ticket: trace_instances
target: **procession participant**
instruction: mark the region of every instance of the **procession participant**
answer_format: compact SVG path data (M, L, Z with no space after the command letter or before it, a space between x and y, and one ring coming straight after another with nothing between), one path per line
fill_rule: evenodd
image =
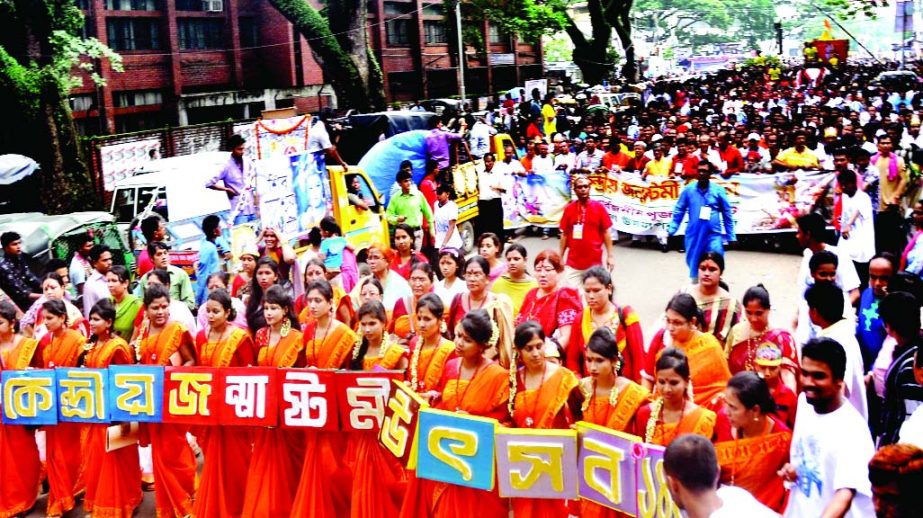
M46 465L49 488L46 512L47 516L61 516L75 507L75 500L85 489L82 467L83 461L80 445L83 425L78 423L59 423L44 428L46 435ZM68 328L67 310L63 300L49 300L44 303L42 308L45 326L48 332L39 343L44 368L67 367L77 367L79 358L87 338L78 332Z
M205 456L195 500L194 514L198 516L224 516L237 517L242 516L246 477L251 455L251 430L246 428L223 426L207 426L198 428L195 434ZM255 363L255 347L248 332L231 324L237 315L230 296L225 289L216 289L209 294L205 305L208 327L199 331L196 341L198 365L217 368L238 367L249 367Z
M861 349L865 371L871 370L886 338L887 331L881 318L879 309L881 302L888 292L889 282L897 271L897 259L891 254L886 252L875 255L869 263L869 285L862 291L857 309L856 336Z
M814 170L819 169L819 162L816 155L806 146L807 140L806 133L802 130L798 130L794 132L793 141L793 146L779 153L772 162L773 167L778 170Z
M510 190L513 180L513 175L525 176L526 172L522 164L516 158L512 145L504 145L504 157L502 161L497 162L493 153L487 153L484 158L482 167L476 166L478 182L478 215L476 222L478 234L494 233L499 236L504 236L504 214L502 202L502 196Z
M578 377L571 371L545 358L546 338L540 325L532 320L517 325L514 337L515 354L517 361L511 362L509 408L515 427L537 429L568 429L582 419L583 394L580 390ZM519 517L545 517L564 516L568 514L565 500L549 499L517 498L511 500L513 515ZM517 363L521 364L522 368L517 368Z
M664 446L668 445L679 436L686 433L698 434L710 440L724 440L730 436L729 424L723 414L718 414L696 404L689 392L689 387L692 382L689 362L686 355L681 349L671 347L664 350L658 357L654 371L656 375L656 388L654 401L640 408L635 419L635 435L644 438L644 442Z
M434 244L439 251L448 247L459 248L463 246L462 238L457 225L457 221L459 216L458 207L454 201L455 195L454 189L449 184L441 184L436 189L437 199L434 210L435 239Z
M34 273L30 269L26 260L26 254L22 251L23 243L20 233L9 231L0 235L0 245L3 249L3 254L0 258L0 290L4 291L20 309L28 309L33 301L41 297L41 283Z
M489 283L490 286L501 276L506 273L508 266L503 260L503 245L500 239L496 234L490 233L480 234L477 240L477 246L479 255L486 259L490 268Z
M732 327L740 321L741 306L721 284L721 278L725 269L724 255L711 251L707 251L702 254L698 260L697 267L697 282L680 290L693 296L703 316L702 329L715 336L721 344L725 343Z
M530 275L527 269L527 252L525 247L518 243L512 243L507 246L505 254L507 269L505 273L494 281L491 287L492 292L506 295L511 299L513 315L518 315L524 300L529 291L539 286L534 277Z
M156 213L152 213L141 221L140 226L141 232L144 239L144 246L139 254L137 258L136 274L139 278L155 267L153 262L148 252L147 245L156 241L165 241L167 234L167 227L166 222L162 216ZM89 264L87 261L87 273L89 270ZM73 272L74 265L73 261L71 267ZM92 238L89 241L92 247ZM85 252L89 253L89 247ZM86 277L81 278L85 281Z
M877 167L879 184L879 209L875 221L876 251L883 252L900 253L906 245L906 238L903 226L904 212L906 208L905 192L910 181L908 169L903 159L893 152L894 142L889 134L883 134L877 139L878 152L871 157L871 166Z
M578 352L572 348L574 327L579 324L578 319L582 311L583 307L578 291L568 286L558 285L564 268L560 256L556 251L548 249L541 252L537 255L533 265L538 282L538 286L527 293L515 322L520 323L530 320L540 322L547 337L555 337L566 353L566 365L575 365L572 359L578 357Z
M263 297L266 290L271 286L280 284L280 275L278 263L268 257L261 257L257 262L256 268L253 276L249 284L249 297L246 308L246 318L250 331L254 333L261 328L265 326L265 320L263 314L262 307Z
M382 288L382 302L387 311L392 311L396 303L400 298L410 295L410 287L405 278L389 267L395 255L395 251L380 243L373 243L368 246L366 261L371 272L371 277L377 280ZM361 304L360 297L352 297L356 310ZM362 279L359 286L364 284Z
M236 133L227 138L227 147L230 151L227 164L216 175L206 182L205 186L210 189L226 192L230 204L233 217L232 223L236 225L253 221L256 217L253 182L252 162L244 158L245 139ZM219 181L223 185L218 185Z
M838 258L835 268L835 284L842 289L850 306L854 305L859 299L860 295L859 289L860 281L852 261L835 247L824 242L827 222L818 213L809 213L798 218L796 237L799 243L804 249L802 261L796 281L796 289L798 293L804 293L813 282L810 264L814 254L824 250L831 252ZM794 328L801 324L800 315ZM796 332L796 337L800 336Z
M573 178L573 186L577 199L569 203L564 209L560 224L561 233L560 248L561 257L567 256L565 267L565 282L572 287L580 285L582 273L591 267L602 264L603 247L606 253L606 266L611 272L614 268L615 262L611 231L612 223L607 209L600 202L589 199L591 181L584 175L579 175Z
M186 437L187 427L182 425L158 423L150 423L142 426L142 446L150 444L152 453L153 473L156 480L155 509L159 516L181 518L192 514L192 500L195 490L196 460ZM143 365L172 366L191 366L196 364L195 344L186 326L171 318L169 290L163 285L153 284L144 291L145 314L134 343L135 353L139 363Z
M198 329L197 321L189 309L187 305L180 301L171 299L169 306L171 318L183 324L190 333L196 333ZM147 273L147 287L149 288L154 285L160 285L166 288L169 292L171 288L171 278L167 270L156 268ZM144 317L144 313L140 312L136 317L135 324L137 329Z
M409 280L412 295L399 299L396 303L390 319L386 319L388 331L400 338L404 339L417 333L416 316L416 310L419 299L425 295L432 292L434 277L432 269L427 261L414 264L411 269Z
M148 244L148 251L155 269L165 270L168 274L170 279L165 283L170 289L171 299L185 304L191 313L196 308L195 297L188 274L182 269L170 264L169 246L162 242L156 241ZM134 294L142 296L147 287L151 272L147 272L140 279Z
M342 457L346 444L345 437L338 432L309 431L304 434L306 450L292 509L291 516L310 516L316 518L329 518L344 517L350 515L350 490L352 486L351 474ZM302 331L305 347L306 367L320 369L340 369L347 366L358 336L346 325L333 318L333 292L329 282L317 279L306 287L307 301L314 321ZM387 264L380 260L384 264L387 271Z
M784 508L786 493L782 480L776 473L788 462L791 432L775 413L775 404L766 382L753 372L738 372L729 381L725 393L726 413L731 426L732 440L719 442L716 447L721 473L720 481L725 484L742 488L753 494L761 503L778 513Z
M415 264L422 262L428 262L428 258L418 251L414 241L414 230L408 225L403 223L399 223L394 226L394 236L395 252L394 256L390 262L390 268L402 276L405 280L409 280L411 267Z
M368 277L361 281L357 286L360 290L358 303L360 307L363 304L372 300L375 300L379 302L383 302L383 289L380 282L375 277ZM352 326L356 331L358 328L358 323Z
M896 292L887 295L882 301L880 312L890 339L895 343L885 378L880 427L873 428L879 430L878 446L898 442L900 430L903 424L916 408L923 406L923 389L916 379L914 371L914 356L917 350L923 343L923 339L920 335L921 322L920 315L920 303L910 293Z
M42 468L33 428L23 426L0 423L0 478L3 482L0 486L0 516L16 516L26 513L35 506L41 481ZM22 370L42 367L43 363L37 340L25 337L18 333L17 310L12 303L4 301L0 303L0 371L11 370Z
M732 327L727 339L725 349L729 369L732 375L744 371L757 371L756 356L757 349L766 342L776 345L783 354L781 376L783 383L793 391L797 391L797 380L799 365L797 354L797 347L791 334L782 328L771 328L770 323L771 307L769 293L761 283L748 289L742 298L745 318Z
M83 313L88 315L89 311L98 300L107 299L109 296L108 285L106 281L106 275L112 265L112 253L108 246L104 245L94 245L90 250L88 256L92 269L84 285L82 297L83 309Z
M404 472L397 460L378 443L378 431L358 431L349 434L345 461L351 465L353 480L350 498L352 518L396 517L400 510L405 478ZM405 371L407 365L407 351L386 332L387 317L383 304L374 301L362 304L357 314L360 324L361 340L354 344L348 370L360 371L391 370Z
M258 251L254 248L245 248L239 255L240 269L234 277L231 286L231 293L233 297L241 299L246 306L249 296L249 289L251 280L254 276L259 255Z
M703 253L711 251L723 255L724 250L723 241L732 242L736 240L732 210L724 188L709 182L713 166L705 160L697 165L697 182L688 184L681 192L674 209L668 232L671 236L676 233L685 216L689 216L685 230L684 243L690 278L696 280L698 271L698 262Z
M86 492L84 500L84 511L90 515L116 518L130 518L142 500L141 473L139 469L139 449L131 445L107 452L109 423L86 425L85 442L83 447L85 467L83 471L86 483ZM95 303L89 314L91 335L77 362L88 368L104 369L112 365L130 365L135 363L135 353L125 340L114 334L116 311L108 299L103 299ZM129 423L122 423L123 434L127 430Z
M430 293L422 296L417 303L416 312L418 331L410 342L410 361L405 377L412 389L418 393L422 394L435 389L441 378L446 362L454 357L454 344L443 336L445 306L437 295Z
M115 310L115 319L113 325L113 333L127 341L132 338L136 319L143 307L143 301L129 291L130 277L126 267L119 265L114 265L106 275L109 290Z
M222 271L217 271L206 277L206 287L208 295L218 289L222 289L228 292L230 278L229 273ZM231 303L234 310L235 316L231 323L235 326L247 330L248 328L246 318L246 306L238 299L232 297ZM206 304L204 303L199 306L196 319L197 326L196 330L204 330L208 325Z
M340 286L331 283L334 295L335 318L351 327L355 321L355 314L351 297ZM319 258L312 258L306 261L304 269L304 284L307 285L316 280L327 280L328 272L324 262ZM295 314L298 315L298 320L302 327L306 326L312 319L306 300L306 294L304 293L295 299L294 306Z
M265 427L257 430L254 437L253 451L247 475L242 515L253 518L269 518L289 515L298 484L299 468L303 460L304 446L304 435L301 430L278 427ZM257 365L261 367L300 368L306 366L303 339L290 295L281 286L271 286L265 293L263 304L267 326L257 331L254 341L258 352Z
M583 291L586 302L579 319L579 325L575 327L572 342L577 355L567 357L567 367L578 373L585 373L586 361L586 352L585 345L591 335L598 329L607 328L615 335L621 360L621 372L626 378L641 384L641 373L645 362L643 335L638 316L631 306L620 306L614 302L614 288L610 272L600 266L594 266L583 273Z
M412 180L412 174L408 171L402 170L397 173L396 180L402 191L391 197L386 212L386 218L389 224L393 226L402 223L407 225L410 229L411 242L414 244L414 248L419 248L422 244L423 233L422 228L424 220L429 222L433 221L433 216L428 203L424 196L417 190L411 190ZM433 229L430 227L429 231L432 237Z
M847 169L838 174L837 181L842 191L841 201L842 207L839 222L840 238L837 244L839 250L852 260L860 280L860 291L868 285L870 261L875 254L875 239L872 203L868 195L863 191L858 189L856 172Z
M512 354L512 337L513 327L512 304L507 296L487 291L489 272L489 265L486 259L480 256L473 256L466 261L464 270L468 293L456 295L449 308L447 318L447 327L450 338L454 338L454 331L467 313L476 309L482 309L488 312L494 323L498 326L500 335L497 341L497 348L488 352L491 357L499 362L501 366L508 367Z
M457 295L467 293L467 286L464 280L459 277L464 267L464 259L459 249L455 248L442 248L438 254L438 265L442 278L438 280L434 283L433 290L442 300L443 304L447 307Z
M226 261L230 256L230 244L222 237L221 220L217 215L212 214L205 217L202 222L202 231L204 236L199 245L198 261L196 263L196 278L200 280L209 278L213 273L220 272L225 273ZM203 306L209 292L208 286L199 281L195 296L196 306ZM227 287L227 280L225 280L225 290Z
M64 279L56 273L50 272L43 277L41 284L43 293L21 318L20 325L26 335L41 340L48 332L45 326L42 309L44 302L51 300L59 300L63 302L67 310L69 328L78 332L85 336L89 336L89 325L81 310L67 300Z
M645 372L649 384L654 378L655 367L662 350L670 346L680 349L688 359L688 363L691 368L689 379L693 382L694 403L712 410L720 408L722 401L721 396L728 380L731 376L724 354L724 349L712 334L703 332L700 326L704 319L693 297L687 294L679 293L670 300L665 311L665 328L655 336L650 345Z
M263 228L260 234L257 238L257 242L261 256L270 258L277 264L278 272L278 283L290 290L292 285L291 269L295 264L297 257L294 250L284 239L279 229L270 228Z
M910 518L917 515L922 504L919 488L923 486L923 449L911 444L898 444L883 447L876 451L869 463L869 477L872 487L872 497L877 515L892 518Z
M74 291L75 300L82 294L83 286L91 272L92 268L87 257L94 244L93 237L89 232L80 236L81 240L76 246L68 268L68 276ZM153 267L148 258L147 263ZM140 266L140 255L137 262ZM143 253L146 258L146 251L143 251ZM144 227L142 220L142 232Z

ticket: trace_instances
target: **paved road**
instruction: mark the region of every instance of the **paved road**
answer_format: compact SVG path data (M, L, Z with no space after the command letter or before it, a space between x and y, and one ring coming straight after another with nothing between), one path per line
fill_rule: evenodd
M665 254L652 246L631 247L628 240L623 240L616 245L616 267L615 276L616 296L619 303L632 305L639 314L647 340L671 295L688 282L684 255L674 251ZM771 251L772 247L761 243L751 243L744 249L729 250L726 257L727 269L724 278L734 296L740 298L748 287L761 283L769 290L774 307L773 321L781 325L787 325L796 313L796 296L793 285L801 257L792 252L787 253ZM536 237L521 237L517 240L526 247L532 258L544 248L557 248L558 240L542 240ZM145 493L144 501L135 516L141 518L154 517L154 502L153 493ZM70 517L83 517L82 507L66 515ZM43 511L45 507L45 500L43 496L35 509ZM33 512L30 517L44 516L44 512Z

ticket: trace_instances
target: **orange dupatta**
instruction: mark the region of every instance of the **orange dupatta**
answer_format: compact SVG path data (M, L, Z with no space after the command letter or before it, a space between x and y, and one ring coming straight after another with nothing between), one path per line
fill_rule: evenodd
M0 518L10 518L26 512L34 506L37 498L42 468L33 430L24 426L0 424L0 481ZM3 355L0 370L23 370L31 366L42 363L36 355L39 342L31 338L20 337L18 343Z
M682 349L687 356L690 369L690 378L693 388L693 396L696 404L710 410L716 410L723 406L723 400L722 396L731 375L723 349L716 338L708 333L699 333L697 337L686 343L675 343L674 346Z
M307 365L322 369L335 369L343 367L346 363L358 338L355 332L346 325L338 321L332 320L329 326L335 326L331 329L328 329L324 337L320 337L321 343L317 343L316 330L316 323L309 324L303 332L303 336Z
M608 398L602 399L595 396L591 378L584 378L580 384L587 401L583 416L583 421L619 431L633 433L636 414L641 407L649 401L651 394L647 389L631 381L619 391L617 401L615 406L610 405Z
M129 446L108 452L106 450L108 424L87 424L87 438L84 450L86 454L86 494L84 502L85 511L95 517L106 518L130 518L134 510L142 502L141 473L139 469L139 452L137 447ZM89 368L106 368L112 365L129 365L134 363L134 354L129 345L120 337L114 336L104 343L97 344L85 356L84 365Z
M678 436L688 433L700 435L711 440L714 435L717 419L716 413L698 405L695 409L683 415L677 423L658 423L654 428L650 443L665 446ZM636 434L643 438L646 434L646 427L651 414L651 405L649 404L639 410L636 420Z
M772 433L763 436L720 442L715 446L721 471L721 483L737 486L747 490L762 503L777 512L781 512L785 502L785 490L782 479L776 473L788 462L792 433L779 421L770 417L773 421Z
M416 386L410 387L419 394L435 389L440 381L447 362L454 356L455 344L449 340L442 338L436 348L416 350L422 346L422 337L416 337L411 344L411 351L410 364L406 372L405 378L412 386L416 377Z

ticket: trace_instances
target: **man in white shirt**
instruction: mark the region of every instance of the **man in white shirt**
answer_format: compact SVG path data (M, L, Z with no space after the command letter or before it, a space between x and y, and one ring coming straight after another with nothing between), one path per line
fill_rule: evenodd
M779 473L787 483L794 483L784 517L789 518L807 518L828 517L865 518L875 516L868 473L868 463L875 452L867 422L841 395L847 363L847 355L842 346L830 338L819 338L810 341L803 348L800 380L804 392L799 397L796 420L790 450L790 463L785 465Z
M473 159L482 159L486 154L490 152L490 136L497 132L484 121L483 115L477 117L475 122L469 132L469 145Z
M477 168L479 195L478 204L479 214L477 220L477 226L478 234L489 232L496 234L503 240L505 235L504 224L504 214L501 195L512 189L512 178L509 172L514 164L518 165L519 170L524 171L523 166L516 160L512 159L512 147L506 146L504 161L496 162L493 153L487 153L484 157L483 166Z
M716 168L719 173L723 173L727 169L727 164L722 162L721 157L717 149L712 146L711 137L707 135L701 135L698 140L699 148L692 154L695 156L701 161L708 161Z
M809 315L812 322L821 328L818 336L833 339L842 347L846 354L846 368L842 383L844 396L856 409L864 419L868 419L868 411L864 378L864 366L860 348L855 336L855 323L849 319L843 318L843 302L842 291L836 286L825 282L815 284L809 288L805 294L809 309Z
M535 174L539 174L543 175L552 173L555 169L554 161L554 157L549 154L548 144L542 141L535 144L536 146L536 153L532 160L532 172Z
M837 180L843 193L841 199L842 206L840 224L841 236L837 247L853 261L862 286L868 283L869 262L875 254L875 238L872 203L868 194L858 189L857 174L849 169L839 172ZM834 152L834 161L840 163L844 161L848 162L845 150Z
M707 438L693 434L685 434L672 441L668 446L664 454L663 466L669 491L675 505L685 512L687 518L729 518L734 517L761 518L778 517L778 515L755 499L750 493L738 487L726 486L718 488L719 470L715 448Z
M923 449L923 405L920 405L904 422L899 433L899 442L902 443L912 444ZM918 347L915 353L914 358L913 372L916 383L923 386L923 348Z
M570 149L568 142L564 139L559 141L555 142L554 166L555 170L567 173L571 173L573 171L576 160L576 156Z
M601 166L604 152L597 148L597 142L596 137L592 135L588 135L586 138L586 148L577 156L575 166L576 169L586 169L592 172L599 168Z
M89 316L90 310L97 301L103 299L108 299L110 295L106 278L108 272L112 265L112 254L108 246L104 245L94 245L90 250L88 256L88 260L92 268L89 277L87 278L83 288L83 314Z

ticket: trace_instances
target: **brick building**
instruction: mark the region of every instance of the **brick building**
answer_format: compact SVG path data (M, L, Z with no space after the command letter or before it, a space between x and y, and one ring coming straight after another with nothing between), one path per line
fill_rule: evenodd
M308 43L267 0L75 0L86 16L84 35L95 37L123 56L124 73L115 73L103 63L97 63L97 71L107 82L100 89L88 80L71 94L71 104L78 127L83 134L119 133L175 125L182 125L258 116L261 110L297 106L298 110L311 112L336 103L333 89L325 84L323 72L313 58ZM384 71L386 95L392 102L457 95L456 50L449 44L441 3L424 4L421 0L370 0L368 27L370 39ZM470 94L486 94L506 89L542 74L541 50L501 33L484 22L484 49L467 48L467 83Z

